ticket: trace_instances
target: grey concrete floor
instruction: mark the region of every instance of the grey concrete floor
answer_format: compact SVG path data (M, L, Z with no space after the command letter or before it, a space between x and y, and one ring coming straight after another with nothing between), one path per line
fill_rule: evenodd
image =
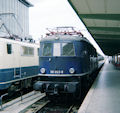
M115 66L107 61L106 61L102 69L99 73L98 78L97 76L96 80L88 93L85 99L78 112L79 113L120 113L120 70L116 69Z

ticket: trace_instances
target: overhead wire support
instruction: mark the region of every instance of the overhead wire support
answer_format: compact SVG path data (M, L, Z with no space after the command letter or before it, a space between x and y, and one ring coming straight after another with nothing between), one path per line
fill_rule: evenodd
M0 17L2 17L0 19L3 23L5 28L7 31L8 32L9 32L8 34L11 36L10 33L10 30L9 31L8 29L4 22L3 21L2 16L6 16L11 15L14 19L19 27L21 32L18 34L22 34L23 33L23 29L18 20L16 17L17 16L13 13L0 13ZM0 28L1 28L1 27L0 26Z

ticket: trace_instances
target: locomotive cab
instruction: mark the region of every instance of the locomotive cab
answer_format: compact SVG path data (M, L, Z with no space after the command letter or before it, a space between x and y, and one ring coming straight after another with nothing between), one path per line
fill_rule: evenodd
M41 45L42 51L40 53L40 74L52 74L51 76L55 74L71 74L75 73L71 71L75 71L73 67L74 67L74 62L70 62L74 59L75 59L76 54L75 51L74 43L72 42L62 42L56 41L54 42L42 42ZM44 64L47 63L47 65Z

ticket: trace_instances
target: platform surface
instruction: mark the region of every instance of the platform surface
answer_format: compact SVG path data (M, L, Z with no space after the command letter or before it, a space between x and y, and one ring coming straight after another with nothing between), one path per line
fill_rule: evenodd
M78 113L120 113L120 70L116 69L114 65L113 64L108 62L108 60L107 59L104 65L98 75L98 76L92 86L84 100L81 106L78 111Z

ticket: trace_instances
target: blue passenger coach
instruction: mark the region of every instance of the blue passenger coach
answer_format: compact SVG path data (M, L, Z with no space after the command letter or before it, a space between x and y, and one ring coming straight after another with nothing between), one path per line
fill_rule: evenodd
M70 27L65 27L61 28L57 28L56 32L51 31L46 37L41 40L40 45L39 67L39 71L40 81L36 82L34 86L34 87L36 90L40 90L41 92L45 92L48 96L52 95L71 94L75 96L75 97L79 97L82 91L81 88L87 86L87 83L90 78L92 73L97 69L98 69L98 65L97 54L96 50L90 42L79 32L75 31L73 27L69 28Z

